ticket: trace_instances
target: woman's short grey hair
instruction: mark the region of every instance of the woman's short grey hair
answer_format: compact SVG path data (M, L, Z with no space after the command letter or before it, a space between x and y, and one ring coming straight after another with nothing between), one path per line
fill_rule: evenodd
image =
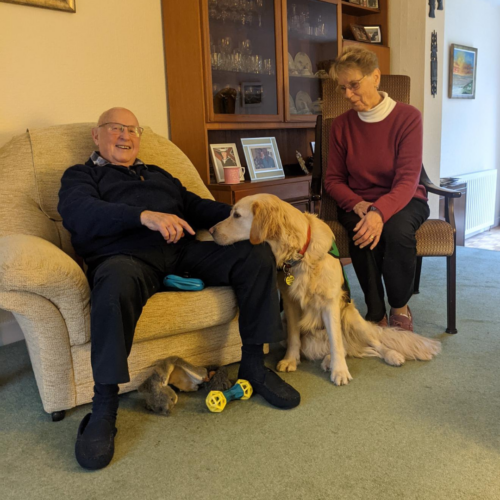
M364 48L355 46L349 46L344 49L342 54L335 60L331 67L329 72L331 77L335 80L337 80L340 73L346 70L359 70L364 76L370 74L379 67L377 55L373 52Z

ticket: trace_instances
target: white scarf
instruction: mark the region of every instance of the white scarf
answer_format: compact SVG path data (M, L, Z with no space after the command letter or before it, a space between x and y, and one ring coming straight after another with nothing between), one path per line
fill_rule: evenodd
M365 122L372 123L379 122L385 119L392 111L396 105L396 101L389 97L387 93L379 90L379 95L381 95L383 99L378 105L368 111L358 112L358 115L361 120Z

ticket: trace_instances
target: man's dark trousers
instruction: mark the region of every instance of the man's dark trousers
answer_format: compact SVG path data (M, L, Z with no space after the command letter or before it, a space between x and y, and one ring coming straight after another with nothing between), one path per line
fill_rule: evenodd
M131 256L119 255L108 257L89 267L88 276L92 291L91 300L91 356L94 381L103 384L114 384L125 383L130 380L127 359L131 349L136 325L147 301L154 293L161 291L163 278L168 274L183 275L187 272L190 277L200 279L208 286L233 286L239 308L239 327L243 344L260 344L279 341L283 338L276 281L276 265L274 257L268 244L253 245L245 241L224 247L210 241L204 242L193 240L184 244L175 265L165 266L164 251L160 247Z

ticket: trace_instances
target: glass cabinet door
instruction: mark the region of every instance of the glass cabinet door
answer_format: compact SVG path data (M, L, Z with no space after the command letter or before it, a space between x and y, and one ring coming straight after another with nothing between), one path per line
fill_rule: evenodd
M278 119L282 113L278 90L277 70L281 65L281 61L277 64L277 47L281 47L281 41L276 41L276 8L274 0L208 0L208 32L210 53L211 75L211 88L207 92L210 96L211 110L209 110L209 119L215 121L241 121L243 114L251 121L257 120L257 116L265 121Z
M316 120L316 115L321 114L321 78L328 77L327 71L331 63L337 56L339 52L338 27L340 7L335 0L286 0L286 7L285 66L285 82L288 82L288 91L285 97L285 116L288 121L309 121Z

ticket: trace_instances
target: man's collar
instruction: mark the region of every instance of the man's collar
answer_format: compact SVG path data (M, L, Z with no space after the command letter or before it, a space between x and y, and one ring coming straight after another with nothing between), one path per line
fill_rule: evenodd
M101 167L112 164L112 163L101 156L98 151L95 151L91 154L90 159L96 167L97 166ZM140 165L144 165L144 164L140 159L136 159L133 165L134 166Z

